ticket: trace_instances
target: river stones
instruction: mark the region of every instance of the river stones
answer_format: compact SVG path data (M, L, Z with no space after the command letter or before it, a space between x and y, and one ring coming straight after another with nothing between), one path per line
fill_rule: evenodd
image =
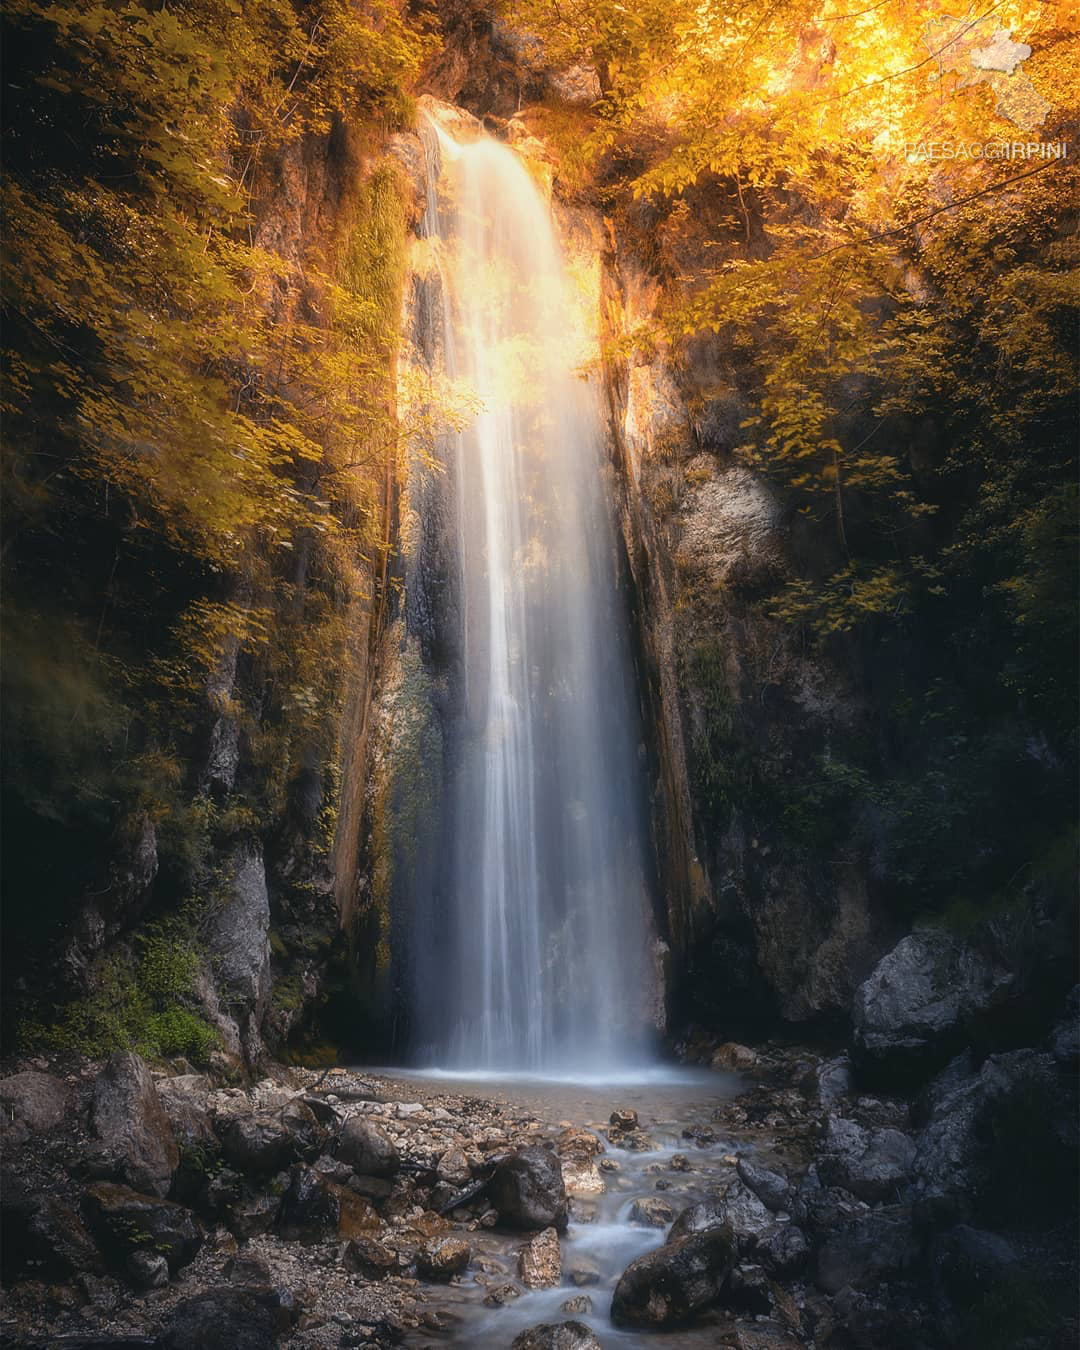
M500 1162L496 1168L488 1189L489 1199L497 1210L501 1221L511 1226L528 1230L552 1227L561 1232L567 1228L568 1210L566 1190L559 1160L550 1150L536 1145L521 1150Z
M464 1272L471 1258L471 1248L465 1240L452 1234L448 1234L429 1239L417 1250L416 1259L418 1273L424 1278L431 1280L448 1280Z
M222 1147L225 1159L233 1168L244 1174L263 1176L275 1173L292 1161L294 1155L293 1138L287 1126L278 1118L270 1115L253 1113L236 1117L225 1130Z
M673 1221L675 1217L674 1209L668 1201L659 1197L645 1197L636 1199L632 1204L629 1215L630 1222L636 1225L655 1228L667 1228Z
M511 1350L602 1350L601 1342L585 1324L575 1321L560 1323L545 1323L520 1333L511 1344Z
M530 1289L552 1288L559 1283L561 1275L561 1253L557 1231L552 1227L541 1231L522 1247L519 1253L519 1272L522 1282Z
M659 1328L676 1325L688 1320L717 1302L722 1293L734 1260L734 1243L730 1230L725 1227L715 1227L672 1241L630 1263L618 1281L611 1304L611 1319L617 1327Z

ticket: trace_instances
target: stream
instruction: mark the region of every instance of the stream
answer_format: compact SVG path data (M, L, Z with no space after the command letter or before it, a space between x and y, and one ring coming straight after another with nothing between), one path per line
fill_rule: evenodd
M477 1227L469 1236L474 1258L464 1277L447 1286L426 1286L427 1305L446 1325L440 1333L425 1327L408 1335L407 1345L447 1344L505 1350L519 1333L542 1322L579 1321L593 1329L605 1347L700 1347L716 1345L716 1328L708 1318L691 1328L649 1333L614 1328L608 1314L614 1287L629 1262L662 1244L671 1220L655 1227L636 1221L631 1212L637 1199L666 1200L673 1218L731 1176L736 1148L745 1153L747 1145L714 1123L714 1113L741 1093L745 1084L736 1074L668 1067L642 1073L633 1080L520 1078L381 1070L422 1099L443 1093L477 1095L539 1118L550 1136L570 1126L594 1132L605 1146L598 1158L604 1189L601 1194L572 1194L568 1231L561 1236L562 1278L554 1288L529 1290L498 1305L484 1304L494 1291L511 1284L521 1289L517 1257L529 1233ZM605 1137L613 1111L636 1110L640 1127L656 1145L644 1152L614 1146ZM698 1131L716 1138L699 1145L683 1131ZM588 1307L563 1305L585 1297Z

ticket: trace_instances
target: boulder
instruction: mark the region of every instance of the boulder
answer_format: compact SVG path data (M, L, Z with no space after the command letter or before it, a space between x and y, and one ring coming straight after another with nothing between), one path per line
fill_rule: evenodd
M142 1249L164 1257L173 1273L193 1260L202 1245L203 1236L193 1214L183 1206L109 1182L97 1182L87 1187L85 1203L88 1222L106 1254L122 1267L133 1252Z
M182 1153L191 1150L216 1150L219 1145L211 1123L208 1105L209 1085L207 1079L201 1075L189 1074L159 1080L156 1085L160 1101L171 1126L174 1138Z
M2 1199L2 1247L0 1251L6 1276L22 1272L28 1263L34 1263L36 1277L66 1280L86 1273L99 1277L105 1273L105 1260L76 1210L61 1197L49 1194L24 1192L5 1179L0 1195Z
M583 1323L576 1321L568 1321L560 1323L544 1323L520 1333L511 1344L511 1350L602 1350L601 1343L593 1332Z
M288 1328L290 1319L278 1292L269 1288L224 1286L200 1293L179 1303L170 1318L160 1343L162 1350L269 1350L278 1343L279 1335Z
M287 1184L281 1199L278 1223L282 1235L286 1240L315 1239L325 1234L327 1230L337 1231L340 1212L339 1201L322 1173L304 1164L296 1164L289 1171Z
M758 1165L744 1157L740 1157L736 1165L737 1174L741 1180L769 1210L775 1213L788 1210L791 1202L792 1188L787 1179L779 1173Z
M337 1157L354 1168L357 1173L374 1177L388 1177L396 1173L400 1165L398 1149L386 1131L374 1122L361 1116L353 1116L345 1122L338 1140Z
M471 1248L465 1240L451 1233L427 1239L418 1250L416 1256L417 1271L422 1277L430 1280L445 1281L463 1273L468 1266L471 1256Z
M548 1149L532 1146L521 1150L500 1162L494 1172L488 1188L489 1200L498 1212L501 1221L513 1227L529 1230L553 1227L562 1232L567 1228L568 1208L565 1185L558 1157Z
M398 1274L400 1264L397 1253L370 1236L361 1236L348 1242L343 1255L343 1261L346 1269L367 1279L379 1280L389 1275Z
M468 1184L471 1179L471 1169L467 1158L463 1150L455 1145L446 1149L439 1159L437 1167L437 1175L439 1179L448 1185L457 1188L463 1187Z
M609 1118L609 1125L617 1131L632 1131L638 1128L639 1120L637 1111L630 1108L618 1108L612 1112Z
M768 1273L778 1277L788 1275L797 1270L806 1262L810 1250L808 1241L801 1228L790 1222L776 1222L758 1236L754 1247L755 1258Z
M583 1314L588 1315L593 1312L593 1301L589 1295L583 1294L571 1296L560 1305L560 1311L571 1314Z
M917 1209L922 1220L940 1226L964 1220L1013 1199L1029 1218L1038 1204L1064 1202L1066 1194L1075 1195L1075 1109L1060 1086L1054 1059L1048 1054L1024 1050L988 1057L976 1073L966 1058L948 1068L924 1096L928 1120L918 1137L913 1168Z
M295 1158L295 1146L292 1134L280 1118L262 1113L237 1116L227 1127L222 1143L224 1157L229 1164L242 1174L261 1176L271 1175L289 1164Z
M162 1196L166 1195L179 1162L179 1153L170 1122L164 1110L149 1069L140 1057L130 1052L115 1052L95 1081L90 1115L91 1151L89 1161L95 1175L115 1178L135 1190Z
M54 1128L63 1121L68 1108L69 1090L63 1081L51 1074L29 1070L0 1079L0 1104L5 1132L11 1138L23 1140L33 1133Z
M167 1258L142 1247L130 1253L125 1264L125 1273L130 1283L138 1290L149 1290L166 1287L169 1282L170 1274Z
M264 1191L246 1187L239 1198L228 1207L225 1218L226 1227L238 1240L245 1241L268 1232L277 1219L280 1208L280 1200L275 1196Z
M536 1289L553 1287L559 1284L561 1277L561 1252L558 1234L554 1228L547 1228L538 1233L519 1250L519 1270L520 1278L527 1288Z
M878 1212L864 1215L839 1231L828 1236L817 1255L816 1281L825 1293L834 1294L846 1286L869 1287L890 1276L902 1275L916 1265L921 1255L920 1247L907 1215L893 1216Z
M696 1203L682 1212L671 1227L668 1236L668 1242L719 1227L725 1227L740 1251L752 1250L758 1238L774 1224L774 1217L751 1190L737 1179L724 1195Z
M734 1239L727 1227L712 1227L672 1241L630 1263L618 1281L611 1304L611 1319L618 1327L662 1328L685 1322L718 1302L725 1288L734 1260Z
M656 1228L669 1228L675 1217L675 1212L668 1200L658 1197L640 1197L632 1203L629 1213L629 1222L640 1226Z
M924 1078L947 1061L973 1020L991 1011L1008 991L1013 977L942 929L922 929L905 937L877 966L856 992L852 1018L857 1065L865 1076L888 1079L893 1087L899 1079Z
M329 1132L308 1105L299 1099L294 1099L284 1105L278 1114L282 1124L289 1132L293 1140L294 1153L300 1160L310 1162L317 1158L328 1144Z
M347 1240L364 1236L382 1226L382 1220L369 1202L350 1188L343 1187L335 1183L328 1183L328 1191L335 1197L338 1209L337 1235L340 1240Z
M752 1069L758 1062L758 1055L750 1048L734 1042L721 1044L713 1053L711 1059L711 1067L715 1070L742 1072Z
M898 1199L898 1193L909 1181L916 1151L914 1141L902 1132L887 1128L868 1131L850 1119L833 1117L828 1120L822 1153L817 1162L818 1174L824 1184L843 1188L870 1204Z
M1020 1259L1014 1247L1002 1236L963 1225L957 1225L935 1237L930 1248L930 1266L936 1286L953 1302L963 1306L970 1306L996 1288L1016 1270Z

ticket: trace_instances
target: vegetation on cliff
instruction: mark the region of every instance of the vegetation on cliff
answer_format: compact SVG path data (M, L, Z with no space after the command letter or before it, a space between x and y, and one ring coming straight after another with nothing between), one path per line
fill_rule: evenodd
M826 650L866 701L861 735L776 764L731 726L731 691L692 672L716 666L707 637L685 659L711 728L695 749L700 802L716 839L734 810L791 855L833 857L841 839L871 861L877 880L900 911L968 913L1011 902L1030 882L1066 901L1076 796L1076 119L1080 66L1063 7L1022 5L951 21L920 5L753 1L739 6L513 1L504 13L542 36L550 60L590 62L601 77L601 101L575 116L569 182L596 198L661 287L660 311L621 350L666 350L723 430L702 447L746 464L776 483L791 530L793 571L751 602L789 633ZM556 136L570 140L559 113L549 118Z
M408 89L431 42L391 4L195 1L165 8L137 3L62 6L19 0L5 9L5 768L7 949L26 957L40 938L61 936L82 896L101 888L110 848L140 819L156 830L160 891L176 899L193 888L223 840L282 821L313 774L331 790L347 647L345 607L371 600L371 558L383 543L386 464L397 451L392 374L404 215L394 173L364 161L364 144L410 117ZM246 776L200 782L214 719L231 720L245 744ZM311 224L290 242L287 212L304 212ZM322 183L302 173L321 163Z

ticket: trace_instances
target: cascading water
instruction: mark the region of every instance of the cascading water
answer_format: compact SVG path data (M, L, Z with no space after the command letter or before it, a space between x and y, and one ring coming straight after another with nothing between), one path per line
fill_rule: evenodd
M645 1058L648 926L638 721L625 607L618 589L616 553L604 486L603 440L596 388L577 372L587 347L580 311L547 204L517 154L491 139L455 140L432 119L425 130L429 181L425 229L437 254L444 316L442 343L446 374L465 385L479 410L446 447L447 470L456 478L461 669L441 876L432 893L417 899L414 974L417 1038L429 1060L443 1066L518 1072L599 1072Z

